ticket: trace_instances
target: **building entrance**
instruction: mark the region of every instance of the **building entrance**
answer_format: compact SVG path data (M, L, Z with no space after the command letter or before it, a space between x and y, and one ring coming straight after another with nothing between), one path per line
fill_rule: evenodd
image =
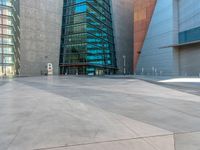
M0 66L0 76L14 76L15 75L15 71L14 66Z

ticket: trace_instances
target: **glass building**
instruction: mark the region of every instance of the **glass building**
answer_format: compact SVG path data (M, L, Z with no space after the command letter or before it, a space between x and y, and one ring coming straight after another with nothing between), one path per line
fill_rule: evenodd
M15 75L19 73L19 14L19 7L18 0L0 0L0 76L11 76Z
M60 74L75 74L92 75L113 74L116 70L116 63L114 41L112 23L111 9L110 0L64 0L63 17L62 34L61 41L60 64Z

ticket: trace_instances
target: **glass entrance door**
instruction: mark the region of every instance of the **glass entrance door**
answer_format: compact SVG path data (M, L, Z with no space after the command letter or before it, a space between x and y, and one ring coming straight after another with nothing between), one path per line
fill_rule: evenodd
M0 66L0 76L9 76L10 77L15 75L15 71L14 66Z

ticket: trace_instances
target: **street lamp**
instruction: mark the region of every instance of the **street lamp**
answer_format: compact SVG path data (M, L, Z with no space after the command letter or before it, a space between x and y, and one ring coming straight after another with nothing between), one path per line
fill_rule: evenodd
M124 76L126 73L126 57L127 56L123 55L124 67L124 71L123 69Z

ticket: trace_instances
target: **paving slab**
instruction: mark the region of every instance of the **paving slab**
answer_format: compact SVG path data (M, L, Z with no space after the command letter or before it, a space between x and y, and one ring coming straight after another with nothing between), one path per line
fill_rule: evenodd
M0 95L0 150L34 150L38 149L69 150L96 150L108 150L112 149L121 150L176 150L181 150L185 140L188 146L199 143L195 138L199 138L200 126L200 98L199 96L186 93L163 87L135 79L111 79L87 77L30 77L28 78L19 78L9 82L1 86ZM194 146L186 150L196 150ZM194 133L188 136L183 133Z
M175 135L175 139L176 143L175 144L176 150L200 150L200 132L194 132L190 133L186 133L178 134Z
M175 150L174 147L174 143L173 136L160 136L156 137L144 138L125 140L115 141L110 142L96 143L95 143L83 145L76 145L67 147L53 148L53 150Z

